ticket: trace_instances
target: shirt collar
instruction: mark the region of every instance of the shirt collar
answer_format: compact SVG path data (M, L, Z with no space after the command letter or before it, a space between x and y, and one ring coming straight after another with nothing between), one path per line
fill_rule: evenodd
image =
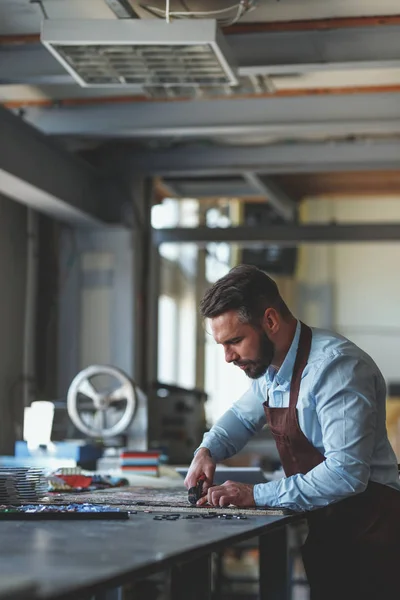
M268 369L266 374L268 387L270 387L274 381L282 388L286 391L290 386L291 380L298 348L301 328L300 321L297 321L296 331L291 345L281 366L278 371L272 364Z

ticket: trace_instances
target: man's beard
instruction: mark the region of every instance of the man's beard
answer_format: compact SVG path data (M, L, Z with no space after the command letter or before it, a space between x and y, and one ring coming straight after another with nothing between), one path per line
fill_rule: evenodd
M263 330L260 334L259 342L260 340L259 356L254 361L241 361L235 364L244 367L244 371L249 378L256 379L265 374L273 359L275 349L273 344Z

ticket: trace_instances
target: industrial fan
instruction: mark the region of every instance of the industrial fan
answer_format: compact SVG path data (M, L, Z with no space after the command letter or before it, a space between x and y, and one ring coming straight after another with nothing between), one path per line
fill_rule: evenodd
M91 365L78 373L70 385L67 396L67 408L69 417L78 430L89 437L105 439L114 438L126 432L135 416L138 404L138 394L136 384L121 370L113 366L103 365Z

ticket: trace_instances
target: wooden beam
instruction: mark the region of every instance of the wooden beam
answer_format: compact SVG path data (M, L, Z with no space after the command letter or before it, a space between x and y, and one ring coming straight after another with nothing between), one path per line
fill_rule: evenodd
M34 44L40 43L40 34L17 34L13 35L4 35L0 36L0 45L22 45L35 43Z
M281 188L298 200L308 196L314 196L357 197L361 198L380 195L386 196L391 195L400 198L400 171L385 171L380 171L323 172L319 173L284 175L278 175L274 176L274 180L279 184Z

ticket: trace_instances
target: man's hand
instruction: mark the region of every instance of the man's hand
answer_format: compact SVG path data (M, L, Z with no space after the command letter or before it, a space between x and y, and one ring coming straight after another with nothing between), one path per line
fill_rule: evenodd
M201 506L207 503L213 506L225 507L231 504L240 507L251 507L255 506L253 491L253 485L245 484L231 481L227 481L220 486L213 486L208 489L207 496L202 497L197 503L197 506Z
M196 486L198 480L204 475L206 479L203 484L203 493L206 493L208 489L212 486L216 467L216 463L212 458L208 449L206 448L201 448L196 454L191 464L184 482L185 486L189 489Z

